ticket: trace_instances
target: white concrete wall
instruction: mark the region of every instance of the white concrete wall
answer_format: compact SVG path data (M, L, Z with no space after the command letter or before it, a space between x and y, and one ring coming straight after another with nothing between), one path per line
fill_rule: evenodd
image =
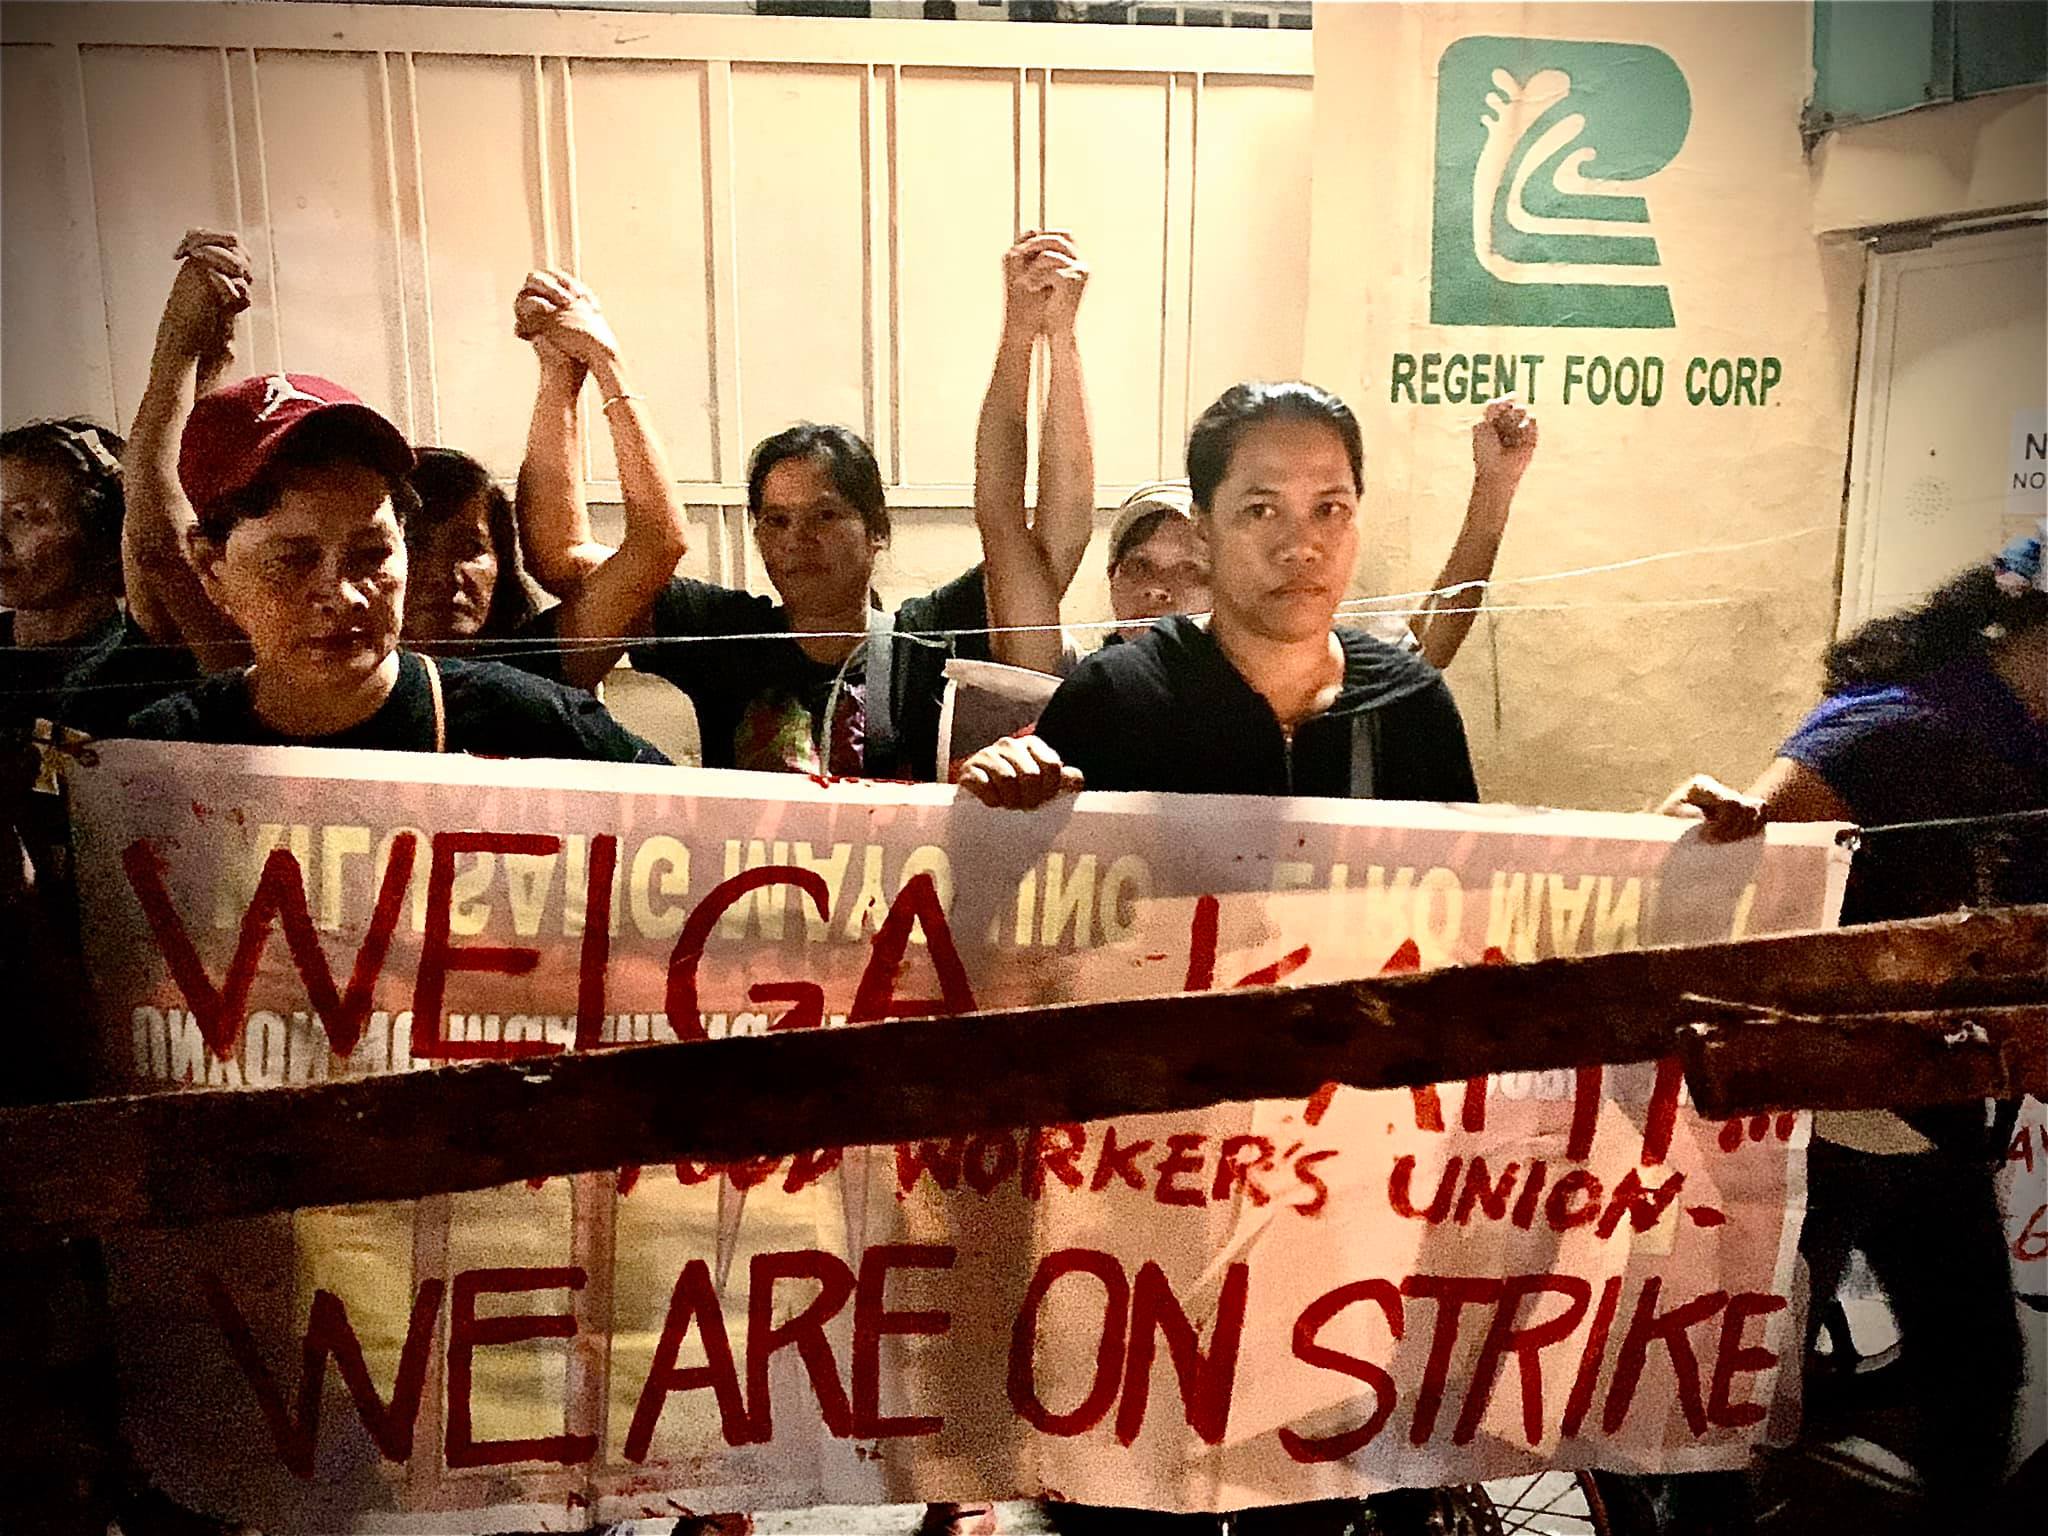
M547 261L575 268L601 293L656 415L697 524L687 570L759 584L737 519L749 446L795 418L841 420L877 446L900 528L883 589L902 594L954 575L976 556L969 505L974 421L997 333L1000 253L1020 224L1071 226L1097 269L1082 316L1104 502L1177 467L1186 422L1228 381L1299 372L1306 297L1311 42L1305 34L1170 28L1041 27L459 8L10 3L4 7L4 419L83 411L122 424L135 408L178 234L190 223L240 228L263 274L240 346L249 368L319 371L352 385L420 440L464 448L509 476L522 446L534 369L509 327L510 301L526 269ZM599 502L617 495L609 449L594 418L588 490ZM1099 552L1076 589L1073 612L1107 612Z
M1487 798L1617 809L1644 808L1693 770L1747 783L1818 695L1820 652L1833 633L1851 402L1855 379L1864 250L1845 230L2041 204L2048 111L2038 90L1918 113L1832 135L1812 161L1803 157L1797 122L1810 80L1810 6L1795 3L1324 5L1316 10L1316 141L1307 372L1358 405L1367 441L1371 551L1361 581L1373 591L1426 585L1462 515L1474 405L1404 398L1393 380L1397 357L1478 352L1544 356L1535 400L1543 447L1521 491L1490 605L1451 672ZM1447 48L1473 38L1523 83L1567 63L1611 103L1626 99L1641 60L1602 66L1572 44L1650 45L1677 63L1690 94L1690 127L1673 159L1625 189L1643 198L1675 321L1666 328L1514 323L1507 313L1432 320L1433 212L1452 169L1437 164L1440 123L1483 120L1485 81L1443 103ZM1562 398L1563 366L1573 356L1663 356L1671 371L1656 407ZM1764 404L1688 402L1681 371L1700 357L1777 357L1783 380ZM1596 178L1632 148L1594 124L1585 174ZM1571 580L1524 584L1525 578L1699 550Z

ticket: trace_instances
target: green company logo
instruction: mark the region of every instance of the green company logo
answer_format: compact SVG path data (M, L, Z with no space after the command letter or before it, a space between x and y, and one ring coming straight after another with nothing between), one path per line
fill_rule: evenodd
M1684 143L1692 113L1686 78L1669 55L1646 45L1469 36L1451 44L1439 64L1430 321L1447 325L1670 328L1675 323L1645 200L1629 189L1669 164Z

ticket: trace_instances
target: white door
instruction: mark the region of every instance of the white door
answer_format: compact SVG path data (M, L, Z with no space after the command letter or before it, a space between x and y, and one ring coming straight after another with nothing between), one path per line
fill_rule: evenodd
M2048 472L2048 224L1943 237L1924 249L1875 253L1870 257L1838 634L1870 617L1907 606L1968 564L1989 558L2007 539L2039 521L2048 502L2042 475Z

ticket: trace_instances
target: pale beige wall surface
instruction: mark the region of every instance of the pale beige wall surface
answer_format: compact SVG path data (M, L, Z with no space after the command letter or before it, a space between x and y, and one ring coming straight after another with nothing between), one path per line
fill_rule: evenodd
M874 434L866 360L867 320L861 300L868 249L862 174L863 70L749 64L734 68L731 78L735 260L740 358L738 405L741 440L750 443L801 417L848 422Z
M1083 320L1105 506L1134 481L1175 471L1186 422L1228 381L1304 371L1351 397L1366 423L1373 535L1361 591L1416 588L1434 571L1463 513L1470 408L1391 403L1392 354L1468 350L1545 353L1544 442L1502 557L1505 579L1819 528L1790 542L1528 588L1504 586L1453 673L1489 797L1601 806L1639 805L1695 766L1748 775L1812 698L1818 650L1830 626L1861 251L1813 231L2003 206L2041 178L2040 92L1921 114L1831 137L1810 166L1797 151L1809 18L1805 5L1325 7L1317 16L1312 136L1307 38L1191 29L1008 28L376 7L8 4L4 9L4 417L85 411L122 423L133 410L175 239L193 221L241 227L265 276L240 342L250 368L321 368L351 383L420 438L466 447L509 475L524 432L532 365L504 325L519 275L541 260L576 265L598 286L628 343L693 508L692 572L761 587L735 507L749 443L794 415L851 420L881 452L900 531L882 576L891 597L930 587L972 562L971 429L999 311L994 259L1012 228L1047 221L1073 226L1098 268ZM1653 43L1681 63L1694 104L1685 148L1644 187L1678 315L1670 331L1434 327L1427 322L1436 62L1455 37L1489 33ZM1786 379L1769 407L1711 410L1668 398L1654 411L1565 405L1555 395L1565 353L1779 356ZM1078 619L1107 610L1098 539L1067 606ZM615 495L608 445L590 443L592 495Z
M884 423L894 448L895 472L908 484L961 485L971 482L975 423L990 364L981 338L992 335L999 318L999 295L988 278L991 251L999 251L1016 230L1037 224L1041 217L1039 177L1022 173L1027 159L1034 165L1043 86L1035 81L1021 93L1014 77L987 70L906 69L894 95L897 143L919 146L896 160L898 298L894 334L902 387L895 418Z
M710 278L711 229L702 211L707 207L708 66L700 63L582 60L574 64L572 124L575 207L572 242L580 275L598 291L617 330L634 341L634 384L659 405L658 423L674 474L686 481L717 483L720 477L715 428L714 314ZM601 482L617 477L610 446L601 433L592 446L590 475Z
M1201 97L1206 130L1231 146L1232 153L1207 155L1199 161L1193 194L1197 206L1210 214L1199 222L1192 259L1194 272L1187 413L1190 418L1224 390L1245 377L1286 378L1301 368L1297 338L1304 334L1308 298L1302 237L1309 224L1310 177L1302 148L1312 142L1313 102L1298 92L1271 89L1268 82L1224 80L1207 85Z
M347 382L421 441L461 447L510 477L522 450L535 372L527 349L509 334L510 303L527 268L549 262L577 269L603 296L692 509L688 574L768 590L738 513L751 443L798 418L848 422L876 446L898 530L877 578L891 601L953 578L979 558L971 508L974 427L1000 321L999 254L1020 227L1070 227L1097 269L1082 318L1104 505L1113 507L1130 484L1177 472L1185 425L1223 383L1299 371L1306 290L1311 52L1304 36L1191 30L1010 27L404 7L6 4L5 39L4 419L80 411L123 425L139 397L175 242L190 223L242 230L261 277L238 346L249 369L300 368ZM673 749L695 751L687 704L650 677L615 689L621 714ZM587 479L597 503L616 500L616 468L598 416L586 411ZM1068 599L1077 619L1108 614L1100 539ZM598 532L617 532L616 507L598 506Z
M402 287L393 211L381 166L389 152L376 58L364 55L310 53L270 54L261 63L263 90L273 105L261 121L262 214L254 221L267 232L271 256L266 273L276 297L266 311L275 323L278 356L315 358L388 410L407 411L410 403L404 337L385 324L335 325L335 317L397 315Z
M58 289L55 303L45 276L54 261L72 265L78 290L98 294L97 247L82 231L91 209L76 202L78 179L67 172L78 160L84 126L75 91L67 92L58 50L0 46L0 254L0 400L23 403L22 416L74 409L98 410L111 398L110 359L104 313L97 304L70 302L71 293ZM10 425L18 412L9 402L5 418Z
M1859 229L2040 205L2048 199L2048 88L2029 87L1962 102L1948 103L1833 131L1820 141L1813 156L1814 188L1813 228L1818 232Z
M885 596L928 587L971 562L972 432L1001 313L997 258L1017 228L1050 221L1074 229L1097 271L1082 317L1106 506L1132 483L1177 471L1185 424L1222 380L1298 371L1306 286L1311 44L1300 34L939 24L408 7L6 4L4 418L82 411L122 424L134 410L178 235L193 222L242 229L261 276L239 349L249 368L321 371L352 385L416 436L473 451L502 476L516 469L531 401L532 359L509 332L510 302L526 269L548 261L575 267L604 297L691 504L715 511L741 501L750 444L795 419L843 420L871 437L899 513ZM742 539L721 536L689 564L728 581L759 583ZM616 498L615 468L598 419L586 466L593 497ZM1091 614L1107 607L1099 572L1076 593Z
M1451 671L1487 798L1572 806L1638 809L1695 769L1746 782L1816 696L1818 655L1830 633L1857 322L1860 248L1815 240L1812 184L1796 131L1807 75L1809 13L1804 5L1319 6L1308 372L1358 405L1366 438L1373 551L1361 576L1367 588L1424 586L1457 528L1470 471L1470 405L1392 403L1393 354L1488 352L1545 355L1535 399L1544 435L1509 528L1492 605ZM1675 58L1691 90L1691 122L1683 147L1665 169L1641 182L1676 314L1672 329L1432 325L1430 316L1432 190L1439 61L1456 38L1487 35L1652 44ZM1572 354L1667 358L1665 397L1655 408L1561 402L1561 360ZM1776 355L1785 377L1767 406L1692 407L1683 396L1681 370L1696 356ZM1753 550L1675 559L1596 576L1518 587L1515 580L1666 552L1800 534ZM1562 611L1507 611L1526 604L1566 604Z

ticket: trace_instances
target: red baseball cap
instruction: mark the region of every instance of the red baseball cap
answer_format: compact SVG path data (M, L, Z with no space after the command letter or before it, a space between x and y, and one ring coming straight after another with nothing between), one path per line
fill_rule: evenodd
M189 502L201 513L253 483L292 434L312 419L355 424L367 463L394 476L408 476L414 465L414 452L399 429L347 389L314 375L280 373L254 376L209 393L195 402L181 437L178 467L179 480Z

